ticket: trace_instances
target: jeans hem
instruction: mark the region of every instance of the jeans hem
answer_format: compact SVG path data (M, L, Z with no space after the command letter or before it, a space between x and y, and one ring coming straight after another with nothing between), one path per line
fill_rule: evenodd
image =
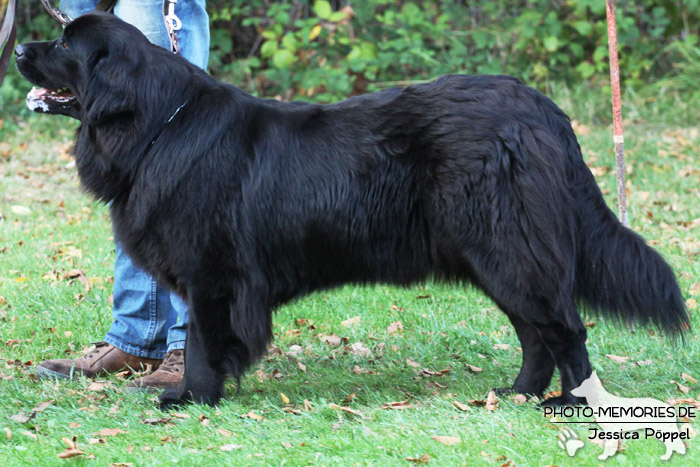
M141 358L158 359L162 360L165 356L166 351L160 350L146 350L126 343L113 335L107 334L105 337L104 341L129 354Z
M169 352L175 350L184 350L185 346L185 342L184 340L182 341L177 341L173 342L168 345L167 352Z

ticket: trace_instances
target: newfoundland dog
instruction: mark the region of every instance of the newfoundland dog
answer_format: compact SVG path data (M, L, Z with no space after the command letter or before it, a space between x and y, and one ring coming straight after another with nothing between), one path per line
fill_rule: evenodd
M578 304L625 322L653 323L672 333L689 327L683 301L671 268L639 236L621 225L606 205L591 172L587 169L567 116L552 101L511 76L446 76L430 83L386 90L327 105L260 99L214 79L180 57L151 44L137 29L109 14L88 14L73 21L56 41L17 45L16 62L24 77L43 88L29 93L28 101L35 110L72 116L80 120L74 152L82 186L97 198L109 203L115 237L136 262L187 300L191 311L186 346L186 374L180 387L160 395L163 408L188 401L215 404L222 398L226 376L240 377L265 351L272 337L270 316L277 307L312 291L352 283L382 282L407 286L429 277L479 286L511 320L523 348L522 369L509 391L541 396L557 368L561 377L562 395L545 400L546 405L583 403L570 392L592 374Z

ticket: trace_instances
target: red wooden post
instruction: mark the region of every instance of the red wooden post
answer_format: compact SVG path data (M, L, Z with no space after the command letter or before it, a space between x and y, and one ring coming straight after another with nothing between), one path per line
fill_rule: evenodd
M621 106L619 71L614 0L606 0L606 9L609 53L612 97L614 132L614 138L618 192L618 204L619 218L622 224L628 227L629 223L627 209L627 204L625 180L624 137L623 130Z

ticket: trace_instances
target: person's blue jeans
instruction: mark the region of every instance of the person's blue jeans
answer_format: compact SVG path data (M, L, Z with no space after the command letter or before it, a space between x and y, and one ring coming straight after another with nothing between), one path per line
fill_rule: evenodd
M187 307L181 299L157 282L148 274L135 266L117 243L114 277L114 291L113 322L104 340L125 352L140 357L162 359L168 351L184 348L188 318ZM182 56L201 68L206 69L209 50L209 22L205 7L205 0L179 0L175 8L175 13L182 22L182 28L177 34ZM119 0L115 7L115 15L139 28L150 41L165 48L170 46L162 15L162 0ZM73 18L94 10L99 0L62 0L61 10Z

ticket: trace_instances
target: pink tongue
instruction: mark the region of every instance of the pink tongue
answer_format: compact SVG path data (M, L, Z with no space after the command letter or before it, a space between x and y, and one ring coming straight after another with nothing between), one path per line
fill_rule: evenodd
M49 93L49 90L45 88L37 88L39 89L35 89L34 94L37 98L38 97L45 95Z

